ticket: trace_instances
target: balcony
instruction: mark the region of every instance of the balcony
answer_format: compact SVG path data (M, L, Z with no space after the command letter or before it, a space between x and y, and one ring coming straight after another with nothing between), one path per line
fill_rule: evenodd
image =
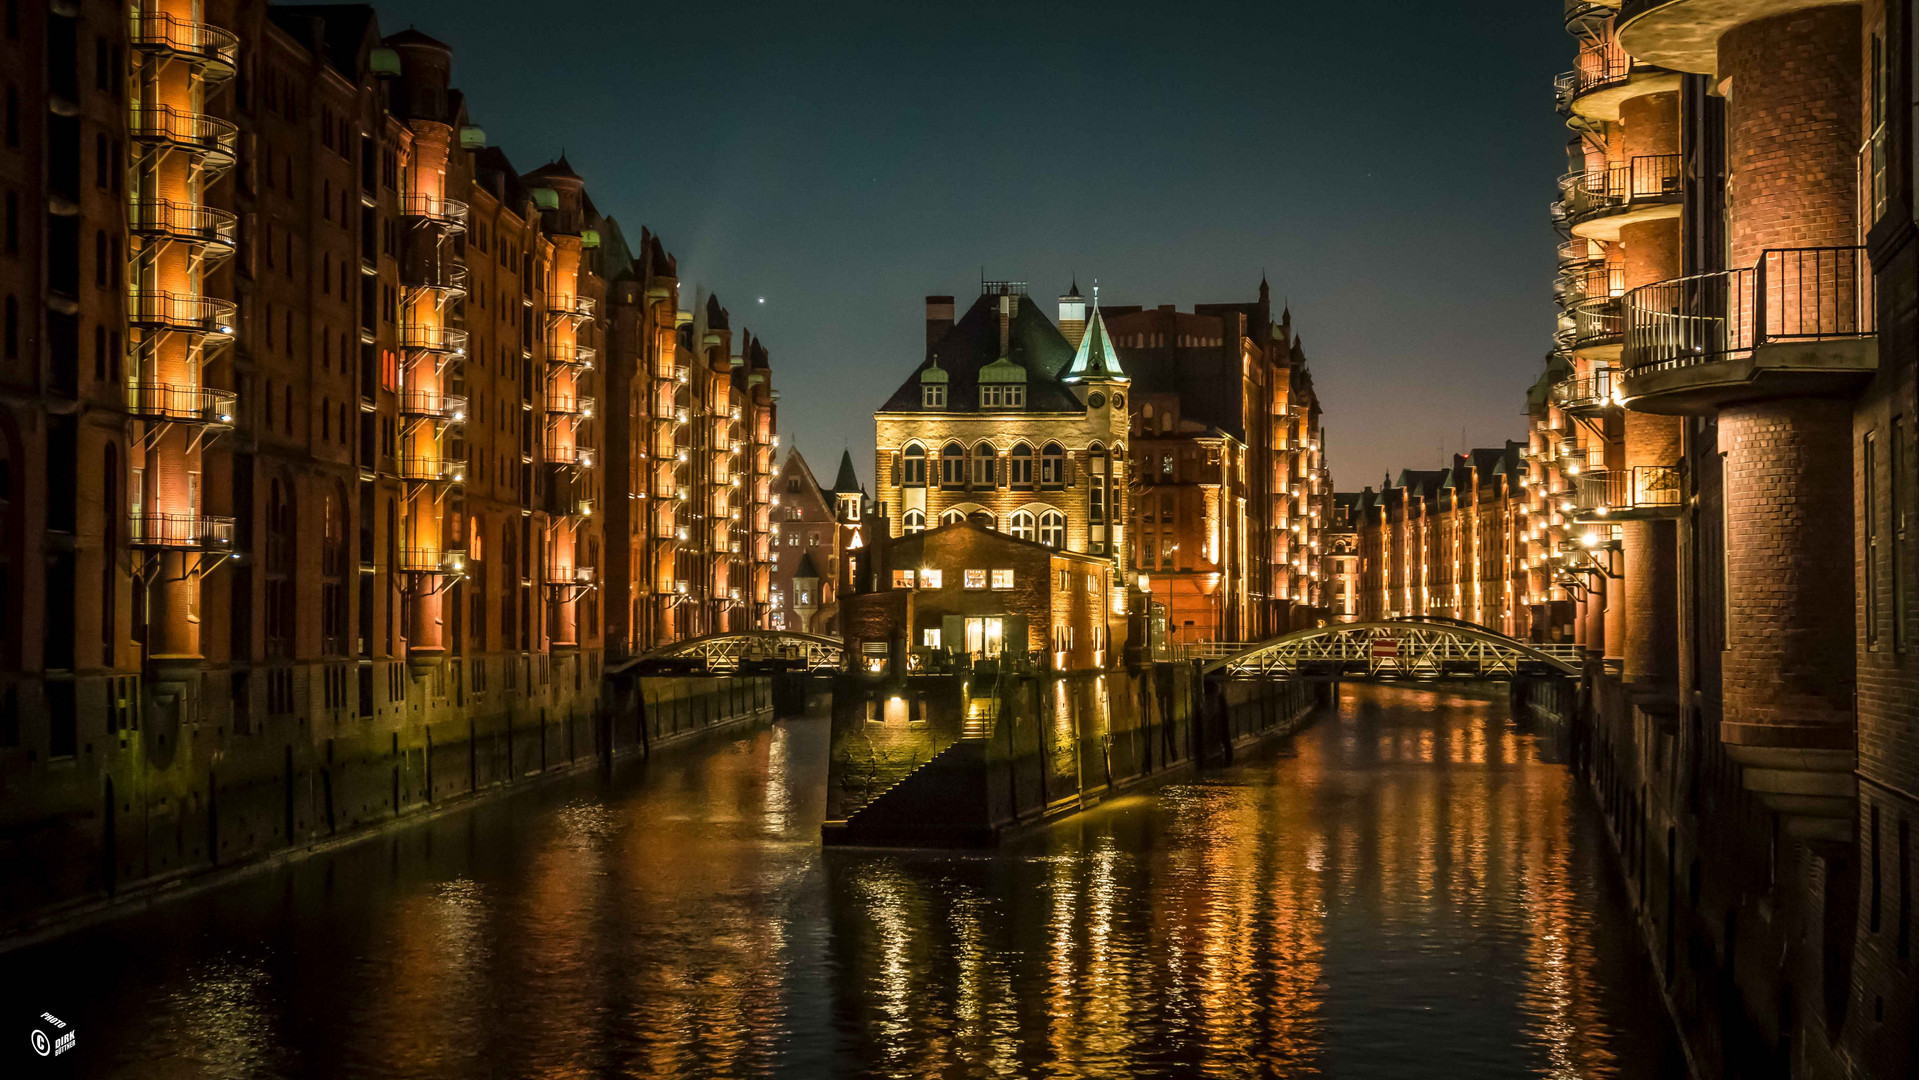
M230 254L234 247L238 216L228 211L188 203L162 199L134 200L130 207L129 228L134 234L151 239L195 244L219 249L220 254Z
M223 80L234 75L239 42L236 34L204 23L181 20L163 12L143 11L131 16L130 43L136 51L156 54L197 65L203 79Z
M1598 263L1563 269L1556 275L1555 292L1562 306L1570 308L1586 300L1621 297L1624 292L1624 267Z
M576 445L555 445L549 444L545 449L546 460L550 463L565 468L592 468L594 464L594 452L592 448Z
M469 210L467 204L458 200L415 192L402 195L400 209L402 216L432 223L452 231L464 231L468 218Z
M548 296L547 312L550 316L556 318L583 319L592 317L595 310L595 303L591 297L577 294L570 296Z
M458 459L413 455L398 458L396 464L400 476L407 481L423 483L452 484L463 483L466 463Z
M403 324L399 331L399 344L403 349L451 355L465 355L469 336L466 331L443 326L435 326L416 324Z
M595 580L594 569L589 566L577 566L567 567L563 566L552 569L547 576L547 584L551 589L570 590L591 587Z
M209 167L224 169L233 165L238 135L237 125L204 113L176 109L169 106L149 105L135 111L129 125L129 136L136 142L156 147L181 150L201 156Z
M1563 0L1564 23L1567 30L1576 35L1588 35L1609 24L1618 12L1618 0Z
M596 349L577 345L548 344L546 351L546 359L549 364L586 370L591 370L594 366L597 355Z
M132 548L186 551L230 551L232 546L234 533L234 518L192 514L179 514L136 512L130 516L129 543Z
M455 576L463 576L465 567L466 553L462 551L433 548L406 548L399 552L400 570L407 573Z
M461 395L453 395L431 390L409 390L402 395L400 405L402 415L410 418L427 419L448 423L463 423L467 412L467 399Z
M1619 406L1613 395L1612 373L1609 368L1598 367L1589 376L1569 378L1554 385L1551 389L1551 402L1566 412L1575 416L1596 416Z
M415 274L402 277L408 290L421 289L442 293L449 298L466 296L469 290L470 272L466 265L446 259L430 260L430 264Z
M1641 156L1600 168L1562 175L1559 186L1566 225L1574 237L1615 242L1625 225L1679 216L1683 185L1683 165L1679 154Z
M596 402L593 397L574 394L556 394L547 395L546 409L549 414L589 419L593 416Z
M1681 75L1637 60L1621 45L1609 24L1583 38L1575 69L1559 76L1555 83L1558 110L1565 116L1595 122L1614 123L1620 120L1621 107L1626 101L1652 94L1678 91Z
M234 421L237 402L236 394L232 391L155 383L142 383L127 386L127 409L130 416L151 422L197 424L218 427L231 426Z
M1557 249L1559 267L1562 271L1589 266L1594 263L1603 263L1606 258L1605 250L1597 248L1593 242L1583 238L1577 238L1562 242Z
M131 325L147 331L198 334L219 337L232 337L238 309L232 301L195 295L137 289L128 299L128 320Z
M1625 405L1637 411L1667 414L1708 413L1727 404L1760 398L1848 393L1876 372L1878 357L1872 271L1862 247L1768 249L1753 267L1661 282L1635 289L1625 297L1626 331L1620 387Z
M1728 31L1747 22L1829 4L1831 0L1624 0L1616 25L1622 45L1640 60L1676 71L1710 75L1716 73L1720 38Z
M1668 519L1678 517L1682 504L1681 472L1677 465L1640 466L1622 470L1602 470L1585 472L1575 478L1572 515L1574 521L1581 524Z
M1592 359L1612 360L1620 355L1624 333L1623 298L1615 296L1603 296L1581 301L1571 306L1570 311L1574 326L1571 336L1571 348L1575 355Z

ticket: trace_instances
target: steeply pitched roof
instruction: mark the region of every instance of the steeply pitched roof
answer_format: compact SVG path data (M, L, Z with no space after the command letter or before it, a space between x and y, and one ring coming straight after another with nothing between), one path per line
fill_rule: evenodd
M818 579L822 577L816 562L813 560L811 551L804 551L796 565L792 575L795 579L804 578Z
M858 494L862 491L849 450L843 453L833 490L836 495Z
M450 46L417 30L410 25L409 27L386 38L384 43L389 46L399 46L416 45L432 47L451 52Z
M1126 380L1127 376L1121 366L1096 298L1090 320L1071 365L1063 381L1072 382L1094 379Z
M1000 359L999 295L982 295L942 338L932 344L925 359L880 408L882 412L921 411L963 413L978 409L980 372ZM1059 378L1071 364L1074 353L1070 344L1029 296L1012 296L1014 305L1009 327L1006 361L1025 369L1027 390L1025 412L1085 412L1083 403ZM927 410L922 404L920 375L937 364L950 381L946 408Z
M558 159L547 163L525 175L527 179L582 179L570 165L563 151Z

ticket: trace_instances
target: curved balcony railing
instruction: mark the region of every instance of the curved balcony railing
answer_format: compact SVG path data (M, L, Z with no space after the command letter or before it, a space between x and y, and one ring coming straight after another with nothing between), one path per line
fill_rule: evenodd
M402 196L400 210L402 216L433 222L454 229L463 230L466 226L469 213L468 205L463 201L416 192L411 192Z
M1603 262L1606 257L1604 250L1597 248L1594 242L1584 238L1574 238L1563 242L1558 246L1557 253L1559 266L1563 269L1587 266L1595 262Z
M548 296L547 310L551 316L567 318L582 318L591 317L596 309L593 297L577 294L570 296L556 297Z
M595 460L595 453L593 449L575 444L549 444L544 448L547 462L564 467L593 468Z
M546 409L549 413L570 416L576 415L585 418L592 418L596 403L594 397L575 394L551 394L547 396Z
M201 65L203 78L225 79L234 73L239 43L237 34L208 24L178 19L166 12L142 11L131 15L130 43L136 50L161 53Z
M549 364L560 366L592 369L598 352L593 348L575 345L549 344L546 351L546 359Z
M1607 296L1583 300L1569 308L1575 326L1572 335L1573 349L1583 349L1618 344L1623 339L1624 327L1622 297Z
M1575 33L1589 33L1609 23L1618 13L1618 0L1565 0L1563 9L1565 28Z
M464 296L469 292L470 272L466 265L447 260L419 271L403 279L405 285L411 289L428 289L454 296Z
M467 331L443 326L432 326L417 324L402 324L399 333L399 343L403 349L463 355L467 349L468 337Z
M465 461L452 458L414 455L400 457L397 461L398 474L405 480L429 483L463 483L465 473Z
M1634 66L1633 60L1609 28L1591 39L1583 41L1572 72L1572 94L1574 98L1608 87L1622 84L1630 80Z
M1624 267L1599 264L1562 270L1556 279L1555 290L1563 305L1569 307L1588 300L1622 296L1624 292Z
M237 319L237 308L233 301L202 296L158 291L136 290L128 297L128 319L130 324L144 329L185 333L196 333L219 337L232 336Z
M237 144L238 128L232 122L203 113L176 109L170 106L148 105L134 111L129 127L129 136L137 142L168 146L200 154L223 165L231 165Z
M405 548L399 554L401 572L429 574L460 575L465 572L466 552L436 548Z
M1604 411L1614 406L1612 373L1608 368L1598 367L1589 375L1562 380L1551 388L1551 397L1554 404L1571 413L1582 415Z
M1572 512L1576 520L1602 519L1628 520L1634 517L1666 516L1677 513L1682 504L1681 472L1677 465L1640 466L1627 469L1588 471L1575 478Z
M152 421L228 426L234 422L238 398L233 391L159 383L140 383L126 386L128 413L134 417Z
M139 235L217 247L230 252L235 245L238 216L228 211L196 204L163 199L140 199L130 204L129 229Z
M464 423L468 404L466 397L429 390L409 390L401 397L400 408L403 415L434 419L454 423Z
M1628 161L1564 175L1559 183L1566 219L1574 225L1600 216L1623 212L1638 204L1675 201L1683 192L1683 166L1680 154L1638 156Z
M234 522L233 517L145 512L132 514L130 518L129 542L132 547L195 551L229 550L233 544Z
M1872 272L1863 247L1767 249L1754 267L1691 276L1643 286L1627 294L1624 305L1627 322L1622 364L1633 375L1743 358L1768 342L1811 341L1868 337L1877 331Z

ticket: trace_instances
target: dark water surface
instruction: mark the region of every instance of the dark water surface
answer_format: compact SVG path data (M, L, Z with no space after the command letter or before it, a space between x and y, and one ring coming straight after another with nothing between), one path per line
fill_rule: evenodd
M1117 801L993 854L823 852L817 841L827 762L828 722L812 716L682 749L614 776L563 781L0 958L0 983L65 1009L80 1038L65 1062L83 1075L122 1077L1074 1076L1653 1077L1683 1075L1674 1040L1605 859L1599 820L1549 746L1511 721L1505 703L1438 691L1348 687L1335 716L1220 768Z

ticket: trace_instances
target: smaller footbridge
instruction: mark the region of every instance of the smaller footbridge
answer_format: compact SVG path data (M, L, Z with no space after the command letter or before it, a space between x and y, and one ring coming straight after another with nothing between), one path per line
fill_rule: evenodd
M1254 644L1212 643L1201 656L1206 674L1238 679L1311 678L1368 681L1455 679L1500 680L1517 676L1552 674L1578 676L1581 647L1571 643L1534 643L1521 641L1478 625L1451 619L1424 618L1334 624L1302 630Z
M711 635L673 643L609 668L611 675L638 674L716 675L776 671L823 672L841 669L844 652L842 643L836 639L784 631L755 630Z

